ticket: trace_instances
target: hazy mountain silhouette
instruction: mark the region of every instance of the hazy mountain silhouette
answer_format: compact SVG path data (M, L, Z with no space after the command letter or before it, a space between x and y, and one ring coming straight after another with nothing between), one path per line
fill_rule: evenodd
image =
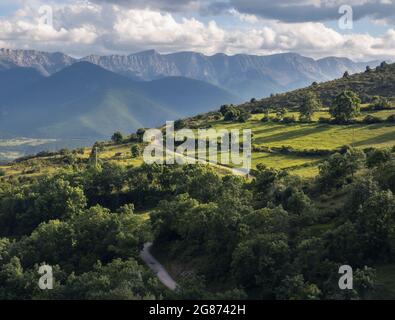
M78 62L48 77L43 77L32 69L18 68L0 72L0 84L8 79L13 79L11 86L13 94L4 94L0 102L1 114L0 123L3 131L17 135L58 138L83 137L108 137L114 130L119 130L129 133L134 132L137 128L156 126L167 120L173 120L190 115L215 109L224 103L241 102L238 98L226 91L210 84L195 80L183 78L164 78L157 81L143 82L137 82L87 62ZM14 91L19 83L20 90Z
M145 51L128 55L115 55L105 56L91 55L79 60L62 53L50 53L34 51L0 49L0 69L14 66L33 67L46 76L53 74L78 61L87 61L100 66L108 70L128 77L133 80L144 81L149 81L171 76L184 77L207 82L226 89L236 95L248 100L253 97L258 98L268 96L272 93L279 93L306 86L315 81L319 82L331 80L342 76L344 72L354 73L364 71L367 65L374 67L378 65L380 61L362 62L357 62L344 58L330 57L316 60L294 53L287 53L263 56L241 54L230 56L220 53L212 56L208 56L194 52L181 52L169 54L160 54L154 50Z

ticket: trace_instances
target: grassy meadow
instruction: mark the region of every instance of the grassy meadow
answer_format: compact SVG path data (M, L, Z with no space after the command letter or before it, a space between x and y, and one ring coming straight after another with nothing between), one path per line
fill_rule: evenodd
M263 148L269 152L261 151L252 153L252 167L262 164L273 168L286 170L293 174L308 178L317 175L319 164L326 156L312 155L301 155L295 152L283 153L275 151L284 147L290 148L294 151L313 150L333 151L346 145L350 145L363 149L372 147L379 148L395 147L395 124L388 123L340 125L318 123L318 118L330 118L329 114L325 109L314 114L313 123L297 123L262 122L263 114L253 114L249 120L244 123L228 122L222 120L214 121L203 121L200 125L220 129L251 129L253 134L252 143L254 147ZM29 177L51 173L62 167L61 155L35 158L20 162L16 162L0 167L5 177L25 176ZM131 149L132 143L119 144L105 143L98 155L98 160L104 162L113 162L126 166L139 166L143 161L142 157L131 158ZM358 119L362 119L369 114L384 119L395 114L395 110L389 110L362 112ZM74 156L81 161L87 161L92 149L88 147ZM286 116L294 116L298 120L298 112L289 112ZM270 114L272 118L276 114Z
M271 122L262 122L263 114L255 114L246 123L239 123L220 121L212 121L208 123L215 129L225 129L229 130L236 129L251 129L253 134L252 144L259 147L273 148L290 147L295 151L299 151L315 149L332 151L346 145L351 145L357 148L363 149L372 147L379 148L387 148L395 146L395 126L389 123L344 125L322 124L317 121L320 118L330 118L329 113L325 111L315 113L312 123L292 123L288 124ZM252 158L252 163L253 167L260 163L272 168L282 169L286 169L291 173L306 177L310 177L315 176L318 172L318 164L325 157L317 156L303 156L292 154L281 154L273 152L254 152ZM358 119L362 119L369 114L385 119L389 116L395 114L395 110L382 110L384 111L362 112ZM287 116L294 116L298 118L297 112L290 112ZM272 113L270 116L276 116Z

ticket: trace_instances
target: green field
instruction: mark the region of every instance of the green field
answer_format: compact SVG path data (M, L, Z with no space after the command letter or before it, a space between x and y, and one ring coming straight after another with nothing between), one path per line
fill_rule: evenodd
M373 147L391 147L395 145L395 125L386 123L374 124L337 125L313 123L305 124L297 123L293 124L271 123L264 123L254 119L242 124L220 121L211 123L215 129L252 129L253 135L253 144L273 147L290 146L296 150L311 149L316 149L332 150L345 145L351 145L362 148Z
M344 125L322 124L317 122L309 123L297 123L287 124L271 122L267 123L259 121L265 114L256 114L248 121L244 123L240 123L220 121L215 121L208 123L215 129L251 129L253 133L253 139L252 144L256 146L272 148L290 147L297 151L316 149L323 150L334 150L346 145L350 145L362 149L370 147L380 148L395 147L395 125L387 123L372 124L370 125L364 124ZM307 177L315 176L318 171L317 167L320 160L325 159L322 157L308 157L291 154L261 153L253 153L253 167L260 163L267 166L282 169L288 169L292 173ZM368 113L386 119L389 115L395 114L395 110L383 110L385 111L372 112ZM328 112L318 112L315 117L329 117ZM364 112L362 118L368 114Z
M304 177L313 177L317 175L319 163L324 160L325 156L306 156L297 154L297 151L311 150L315 149L320 150L334 151L346 145L350 145L363 149L371 147L380 148L395 147L395 125L390 123L341 125L321 124L317 120L322 117L330 118L328 111L323 110L314 114L313 123L292 123L288 124L273 122L262 122L263 114L255 114L245 123L219 121L199 122L199 127L211 127L218 130L223 129L251 129L253 133L252 146L265 149L260 152L253 152L252 159L252 167L262 164L277 169L285 169L291 173ZM98 154L98 159L105 162L114 162L127 166L139 166L142 162L142 156L132 160L130 150L132 144L128 143L119 145L107 143L102 151ZM43 165L37 165L37 160L1 167L6 176L31 175L47 174L57 169L58 165L51 163L50 157L39 160ZM385 119L390 115L395 114L395 110L384 110L380 111L362 112L358 119L362 119L369 114ZM84 154L78 155L79 158L87 160L92 148L86 148ZM283 147L292 148L294 152L287 153L279 152L278 149ZM288 116L292 115L298 118L298 113L289 111ZM34 168L34 173L30 173L30 168ZM275 118L275 113L269 115Z

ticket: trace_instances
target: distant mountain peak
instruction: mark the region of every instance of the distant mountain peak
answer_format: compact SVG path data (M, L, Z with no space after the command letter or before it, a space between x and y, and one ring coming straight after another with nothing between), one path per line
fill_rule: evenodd
M64 69L72 70L76 69L83 70L103 70L104 72L108 72L108 71L97 65L87 61L79 61L75 63Z
M320 82L334 79L343 75L345 71L352 73L364 71L368 64L375 68L376 63L356 63L349 59L332 57L317 60L292 52L281 53L265 56L243 54L231 55L220 53L210 56L205 55L201 53L185 51L167 54L161 54L154 50L148 50L126 56L104 56L96 58L84 58L86 60L99 65L106 69L129 77L135 80L146 81L169 77L180 76L208 82L226 89L247 100L253 97L260 98L275 93L280 93L308 85L315 81Z
M294 52L286 52L282 53L276 53L268 56L275 56L292 57L302 57L309 58L301 55L301 54Z
M132 55L149 56L158 55L162 55L159 52L154 49L149 49L151 50L147 50L135 53L136 54L132 54Z
M48 81L53 81L54 78L59 79L77 79L82 82L86 82L86 84L90 84L105 83L109 84L111 83L119 85L124 85L126 86L133 81L119 74L110 71L98 65L85 61L79 61L61 70L50 77Z
M241 102L239 98L225 90L206 82L180 77L164 78L154 81L138 82L86 61L79 61L48 77L44 77L32 68L14 68L4 71L0 71L0 96L2 116L0 120L0 126L5 132L23 136L35 135L56 138L100 138L107 137L115 131L132 132L142 127L155 127L167 121L213 110L224 104Z
M68 66L76 62L76 59L69 56L60 52L55 52L51 53L34 50L8 49L0 49L0 57L2 60L20 67L33 67L37 69L42 75L48 76L59 71Z
M81 59L75 59L61 53L48 53L31 50L31 51L2 49L0 53L0 69L4 69L17 66L24 67L35 67L42 75L49 76L79 61L87 61L105 69L138 81L148 81L168 77L179 76L207 82L228 90L247 100L252 97L259 98L268 96L272 93L279 93L302 87L314 82L320 82L334 79L342 76L346 70L351 74L364 71L367 65L374 67L381 63L376 61L368 62L355 62L347 58L331 57L316 60L293 52L281 53L265 56L243 54L231 55L220 53L210 56L195 52L181 52L166 54L161 54L155 50L148 50L128 55L110 55L106 56L90 55Z

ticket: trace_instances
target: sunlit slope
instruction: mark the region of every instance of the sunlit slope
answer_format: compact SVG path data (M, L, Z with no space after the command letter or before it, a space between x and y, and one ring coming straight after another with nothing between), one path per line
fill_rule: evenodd
M313 83L311 86L296 90L280 94L273 95L267 98L260 100L246 103L242 105L243 108L252 109L276 108L285 107L292 110L298 108L307 91L315 92L318 97L322 100L324 106L330 106L336 96L343 90L351 90L357 93L362 100L363 103L371 101L372 97L377 96L385 97L391 99L395 99L395 64L385 64L380 67L365 72L347 76L331 81L319 83Z
M253 134L252 143L257 150L267 150L268 152L254 151L252 157L254 167L259 163L272 167L280 169L288 169L292 172L305 176L314 176L317 172L317 166L324 156L299 155L305 151L312 151L316 150L334 152L338 149L346 145L351 145L357 148L363 149L372 147L379 148L395 147L395 125L391 123L342 125L322 124L315 122L306 124L300 123L295 123L289 124L269 122L270 123L260 121L264 114L258 114L244 123L217 121L208 122L215 129L225 129L229 130L236 129L251 129ZM386 110L385 115L395 114L395 110ZM283 152L282 148L290 151L288 152Z

